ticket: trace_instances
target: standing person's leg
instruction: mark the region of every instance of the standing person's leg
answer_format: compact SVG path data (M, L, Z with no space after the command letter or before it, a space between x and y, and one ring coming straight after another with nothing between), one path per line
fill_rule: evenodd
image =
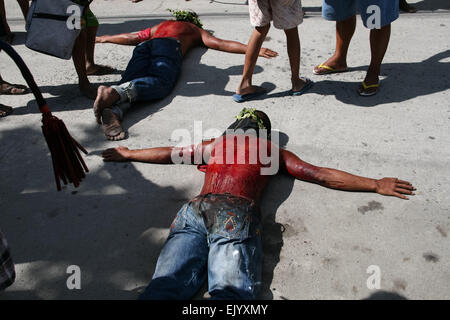
M371 30L370 35L371 61L365 78L358 91L361 94L365 94L370 95L377 92L378 88L380 70L383 59L387 50L390 38L391 28L391 23L390 25L385 26L380 29L375 29Z
M159 256L154 274L151 281L139 298L145 300L167 300L180 299L184 300L192 298L206 280L206 269L208 254L208 246L206 229L201 215L194 211L191 204L186 204L178 213L174 221L171 226L168 238Z
M248 48L245 55L245 60L242 78L240 83L236 91L237 94L242 96L250 94L263 92L266 90L261 87L252 85L252 78L261 47L268 32L270 28L270 24L262 27L255 27L248 44Z
M325 19L328 20L336 21L336 45L334 54L328 60L313 69L314 74L319 75L345 71L347 70L347 56L350 43L356 28L356 0L344 0L331 2L330 0L323 0L322 9L322 14Z
M86 29L82 29L75 43L72 54L72 57L79 81L79 87L82 93L87 97L91 99L95 99L97 95L97 91L95 87L90 82L87 76L86 69L86 40L87 34Z
M4 34L3 36L2 34L2 40L3 40L9 44L12 44L13 38L14 40L14 35L11 31L6 19L6 11L5 7L4 0L0 0L0 22L2 23L2 27Z
M371 96L377 93L379 89L379 76L382 62L388 47L391 31L391 23L397 19L399 15L399 5L398 0L381 0L375 1L375 5L379 7L379 12L371 12L368 10L369 6L374 6L373 1L365 0L360 0L360 4L361 16L364 26L371 29L370 34L371 61L365 78L358 90L358 93L363 96ZM374 15L379 15L378 17Z
M29 0L17 0L17 2L18 2L22 12L25 20L27 19L28 9L29 11Z
M301 48L300 40L298 31L298 27L303 21L303 12L301 2L300 0L293 0L285 4L277 1L271 2L273 24L275 28L284 30L287 42L287 49L291 70L291 76L292 90L289 92L294 95L301 95L312 86L312 81L304 77L300 78L300 70Z
M271 13L270 1L266 0L250 0L248 4L249 8L250 22L254 29L249 41L246 53L243 73L241 81L233 98L237 102L242 102L257 96L267 91L261 87L252 85L252 78L261 47L270 28L270 22L272 18Z
M86 71L87 75L103 75L112 73L116 70L110 67L101 65L95 63L95 57L94 57L96 41L96 37L99 26L98 20L89 8L87 12L84 16L86 23Z

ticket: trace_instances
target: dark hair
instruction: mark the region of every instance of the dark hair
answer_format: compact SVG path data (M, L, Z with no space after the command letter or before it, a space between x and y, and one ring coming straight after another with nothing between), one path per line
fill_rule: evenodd
M269 118L267 114L262 111L254 109L248 109L244 108L237 117L237 120L230 125L226 130L243 130L245 133L249 130L254 130L259 138L260 130L267 130L267 138L270 139L271 133L271 123ZM227 132L224 132L225 135Z

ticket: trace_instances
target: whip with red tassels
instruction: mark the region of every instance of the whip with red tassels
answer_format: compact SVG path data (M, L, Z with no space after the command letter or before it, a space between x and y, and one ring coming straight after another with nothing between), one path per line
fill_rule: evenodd
M0 40L0 48L4 50L14 61L20 70L28 85L35 97L42 115L42 130L51 154L55 178L58 192L61 190L61 179L65 184L72 183L77 188L88 170L88 169L79 151L80 150L86 154L87 152L76 140L72 138L63 122L59 119L51 114L50 109L42 95L40 90L36 84L32 75L28 68L22 59L12 47L5 42Z

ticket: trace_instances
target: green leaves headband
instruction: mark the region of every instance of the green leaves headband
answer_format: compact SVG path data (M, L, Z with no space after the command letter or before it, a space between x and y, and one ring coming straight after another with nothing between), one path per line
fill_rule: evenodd
M259 117L256 113L256 109L254 108L243 108L240 112L236 117L239 121L240 120L248 118L252 118L255 122L257 122L259 128L262 129L267 129L264 125L263 120L259 118Z

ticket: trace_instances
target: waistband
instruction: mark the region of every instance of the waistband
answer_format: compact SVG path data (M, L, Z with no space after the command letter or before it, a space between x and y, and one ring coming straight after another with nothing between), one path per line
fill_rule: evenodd
M216 218L214 217L227 212L232 212L241 217L248 216L255 218L260 219L260 208L253 200L227 193L223 194L214 194L211 193L197 196L190 200L188 204L200 215L204 218L204 221L207 228L210 228L213 224Z

